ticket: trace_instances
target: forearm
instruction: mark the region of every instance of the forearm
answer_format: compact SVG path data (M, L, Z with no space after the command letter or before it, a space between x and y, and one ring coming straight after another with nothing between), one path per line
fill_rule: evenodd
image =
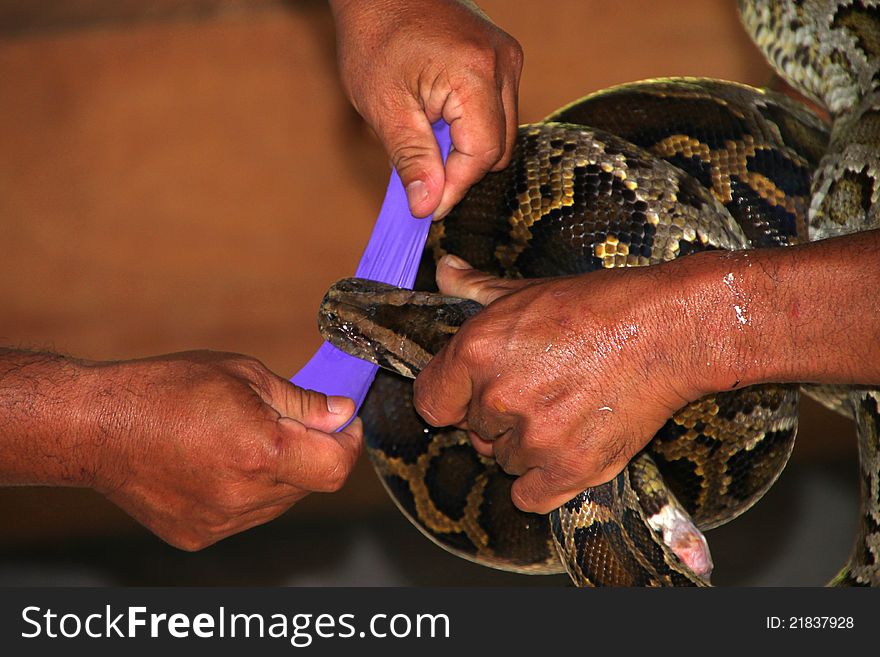
M49 353L0 348L0 468L0 485L44 485L91 486L96 474L92 445L94 438L87 394L87 369L81 361Z
M709 367L705 369L703 393L765 382L797 382L880 385L880 295L876 294L880 278L880 231L875 231L784 249L766 249L728 254L713 253L700 256L688 267L703 268L694 278L697 282L690 302L694 307L679 309L696 319L697 342L705 348L693 350Z

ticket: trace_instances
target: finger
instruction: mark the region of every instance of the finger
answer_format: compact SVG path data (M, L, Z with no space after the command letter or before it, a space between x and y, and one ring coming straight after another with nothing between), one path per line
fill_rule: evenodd
M283 504L287 508L306 496L311 492L300 487L284 482L276 482L272 485L265 485L254 492L254 497L241 507L243 510L235 514L235 517L243 517L250 513L257 512Z
M487 408L485 404L471 404L467 420L469 431L476 434L480 439L486 442L496 442L513 430L514 420L511 416L496 412L494 409Z
M483 305L487 305L499 298L530 285L528 281L505 279L493 276L472 268L468 263L454 255L449 254L444 256L438 261L436 273L436 280L441 293L452 296L474 300Z
M445 184L440 202L434 213L434 218L442 218L464 195L468 189L496 165L505 153L506 135L506 119L500 91L495 84L487 80L480 80L473 90L455 92L448 97L444 105L442 115L450 126L450 136L454 148L447 157L445 169Z
M457 425L465 419L472 394L472 381L466 366L460 360L450 356L450 345L446 345L428 364L416 378L413 389L413 403L418 413L430 424L434 426Z
M275 503L254 510L236 518L233 523L209 537L205 537L211 544L228 537L267 523L279 517L298 501L309 494L301 490L297 496L292 496L279 500Z
M306 427L302 422L288 418L281 418L278 423L281 433L276 465L274 469L276 481L289 484L311 492L333 492L340 489L352 470L362 449L360 420L356 418L348 427L336 434L330 434Z
M516 72L516 76L513 80L507 79L503 82L501 89L501 97L505 120L505 136L504 151L500 159L491 170L498 171L508 166L514 150L518 129L518 95L519 73L522 67L520 62L520 67Z
M585 487L575 485L565 482L550 470L536 467L529 470L515 481L511 489L511 498L514 505L522 511L542 514L546 514L562 505L582 491Z
M418 105L396 113L393 123L390 119L380 118L375 124L378 135L387 153L405 188L411 213L416 217L425 217L437 208L443 193L445 181L445 174L439 146L434 135L428 118Z
M484 441L475 431L468 431L468 436L475 450L482 456L489 458L494 458L494 443L491 441Z
M264 400L278 412L280 416L294 419L313 429L324 432L333 432L343 425L355 412L355 402L349 398L338 396L328 396L316 391L301 388L280 377L273 377L268 386L268 398L264 394Z
M502 470L508 474L515 475L522 475L527 472L532 465L528 456L521 447L521 442L517 433L513 431L509 431L504 434L495 441L493 446L495 459Z

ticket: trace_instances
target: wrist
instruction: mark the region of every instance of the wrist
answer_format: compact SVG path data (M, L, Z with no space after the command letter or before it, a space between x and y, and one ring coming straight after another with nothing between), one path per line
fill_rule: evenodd
M79 410L73 421L86 446L80 460L87 465L88 481L84 484L105 495L123 484L130 466L130 445L136 438L132 419L136 413L133 408L137 395L133 393L137 382L133 380L126 362L82 362L81 367L81 377L77 392L77 406Z
M752 251L710 251L671 261L660 266L660 309L655 311L672 328L673 340L665 337L661 346L674 352L670 359L672 378L680 388L676 392L684 399L692 401L707 394L747 386L768 380L764 360L754 356L761 350L761 332L776 321L771 304L766 303L770 292L765 278L752 264Z
M742 285L734 291L746 314L740 347L736 356L745 385L767 382L872 385L880 384L880 302L874 291L880 276L880 231L875 230L781 249L759 249L735 254L734 280Z
M764 383L789 383L804 382L827 383L845 382L854 369L843 362L853 352L835 334L835 322L828 320L840 311L834 305L842 281L853 281L855 277L841 276L837 281L826 272L839 257L827 244L811 244L781 249L760 249L730 252L715 251L687 257L668 264L678 270L685 290L682 313L687 316L692 333L690 366L697 375L697 391L700 395Z

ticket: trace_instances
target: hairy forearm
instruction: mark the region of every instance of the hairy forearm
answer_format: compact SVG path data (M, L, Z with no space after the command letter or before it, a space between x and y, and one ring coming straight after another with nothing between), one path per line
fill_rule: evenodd
M697 347L693 352L705 363L704 392L766 382L804 382L834 384L880 384L880 298L876 288L880 281L880 231L869 232L785 249L767 249L726 254L712 253L681 261L683 267L695 269L693 293L680 311L694 315Z
M87 369L81 361L49 353L0 348L0 467L0 485L46 485L91 486L95 475L92 446L93 438L89 406L89 396L86 392Z

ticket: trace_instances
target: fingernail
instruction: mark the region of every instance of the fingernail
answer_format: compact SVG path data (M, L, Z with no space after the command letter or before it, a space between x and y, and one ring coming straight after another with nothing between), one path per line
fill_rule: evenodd
M406 186L406 193L410 207L420 203L426 199L428 195L427 185L422 180L415 180Z
M451 208L444 208L438 207L432 215L432 220L436 221L441 220L450 212Z
M348 414L350 411L349 399L341 396L327 396L327 406L330 413L336 415Z
M462 259L452 254L447 254L441 258L441 263L452 268L459 270L465 270L472 269L471 265Z

